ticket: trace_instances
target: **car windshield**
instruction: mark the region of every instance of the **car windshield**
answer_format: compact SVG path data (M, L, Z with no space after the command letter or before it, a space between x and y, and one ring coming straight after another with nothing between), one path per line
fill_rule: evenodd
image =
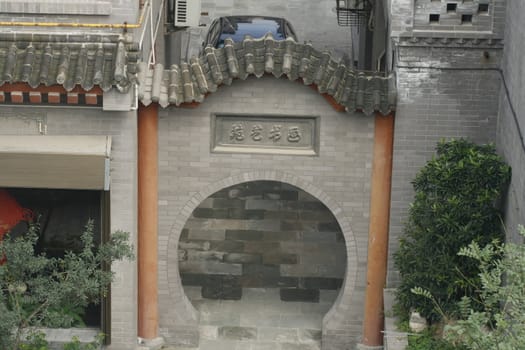
M225 21L217 46L219 48L224 46L224 40L229 37L233 39L234 42L241 42L247 34L255 38L259 38L270 32L276 40L282 40L286 39L283 26L281 22L275 19L269 18L252 18L230 17L225 20Z

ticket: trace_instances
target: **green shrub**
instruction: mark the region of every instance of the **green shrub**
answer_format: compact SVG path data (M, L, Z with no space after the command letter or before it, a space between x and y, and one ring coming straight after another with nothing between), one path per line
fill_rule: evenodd
M480 277L482 288L478 297L466 297L459 303L462 319L445 327L445 335L448 340L464 345L468 350L484 350L489 349L508 350L525 349L525 244L501 243L493 242L482 248L474 241L467 247L460 250L459 255L470 258L481 267ZM481 312L472 306L479 303L483 306ZM520 235L525 238L525 230L520 226Z
M42 332L37 332L30 332L27 336L24 342L20 344L20 350L48 350L48 342L47 342L45 334Z
M467 350L462 347L458 347L436 335L433 328L429 328L421 333L409 335L408 346L405 350Z
M396 309L401 317L407 317L411 309L416 309L424 317L434 322L440 319L440 315L435 309L432 301L422 296L411 293L412 288L418 286L428 290L447 314L453 314L456 309L457 302L465 295L475 295L480 286L477 263L456 254L459 248L468 245L472 240L484 246L495 238L502 237L500 214L497 204L503 190L510 179L510 169L496 153L493 145L476 145L468 141L461 139L447 142L442 141L437 146L437 155L420 170L413 182L416 197L409 210L409 216L399 248L394 257L395 264L400 273L401 281L397 293Z
M89 222L81 237L82 249L78 252L67 251L62 258L54 258L34 252L38 240L37 227L31 227L25 235L15 238L6 235L0 243L0 257L5 257L5 262L0 267L0 349L5 350L34 349L46 349L36 334L31 336L27 341L23 338L24 330L34 327L69 324L75 320L74 310L82 309L92 302L96 303L100 301L100 297L105 295L113 276L112 272L101 267L114 261L133 257L132 248L128 243L128 233L118 232L113 234L110 241L95 248L93 237L93 222Z
M78 337L73 337L72 341L69 343L64 345L64 350L95 350L100 349L100 347L104 339L104 335L103 334L99 334L95 339L93 342L85 344L86 343L81 343Z

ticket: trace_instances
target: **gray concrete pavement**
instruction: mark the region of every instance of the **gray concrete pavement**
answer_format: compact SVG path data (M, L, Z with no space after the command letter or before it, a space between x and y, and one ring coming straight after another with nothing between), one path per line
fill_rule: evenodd
M189 348L170 346L165 346L163 350L290 350L320 350L321 326L323 315L329 310L337 296L338 291L321 290L321 297L319 303L296 302L284 302L279 299L279 288L246 288L240 301L202 299L199 287L190 287L186 286L185 291L200 315L200 344L198 348Z

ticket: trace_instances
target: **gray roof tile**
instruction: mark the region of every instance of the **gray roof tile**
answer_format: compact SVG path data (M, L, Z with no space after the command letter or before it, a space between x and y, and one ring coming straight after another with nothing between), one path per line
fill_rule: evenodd
M99 85L105 92L115 85L120 91L127 91L132 83L136 83L137 62L139 58L138 49L133 45L126 44L122 41L114 42L70 42L50 41L46 42L36 41L29 42L16 40L17 41L0 41L0 86L6 83L26 83L35 88L41 84L48 86L57 84L63 86L68 92L78 85L89 91L93 86Z
M290 38L284 41L277 41L268 33L265 37L258 39L246 38L243 42L235 43L230 39L226 39L224 48L217 49L210 47L205 48L199 57L193 57L189 63L185 62L166 69L159 63L152 70L146 63L140 63L138 76L139 86L139 98L143 104L148 105L152 102L157 102L163 107L193 102L201 102L206 94L216 91L219 85L229 85L236 79L246 80L251 74L260 77L268 73L278 78L284 75L293 81L301 78L305 85L315 84L319 93L325 93L333 97L336 102L350 111L361 110L368 115L378 112L387 114L395 110L396 98L395 76L384 77L381 73L372 74L353 70L345 59L337 61L327 52L320 52L308 44L297 43Z

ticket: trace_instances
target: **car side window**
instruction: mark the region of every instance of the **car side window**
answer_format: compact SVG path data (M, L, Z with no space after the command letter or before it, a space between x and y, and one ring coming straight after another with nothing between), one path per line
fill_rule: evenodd
M216 20L214 21L213 21L209 28L206 38L203 44L204 47L210 45L214 46L218 36L220 27L219 23L221 23L217 20Z
M285 25L286 31L286 37L290 36L294 37L292 38L297 41L297 38L295 33L293 29L288 22L287 24L286 22L286 27Z

